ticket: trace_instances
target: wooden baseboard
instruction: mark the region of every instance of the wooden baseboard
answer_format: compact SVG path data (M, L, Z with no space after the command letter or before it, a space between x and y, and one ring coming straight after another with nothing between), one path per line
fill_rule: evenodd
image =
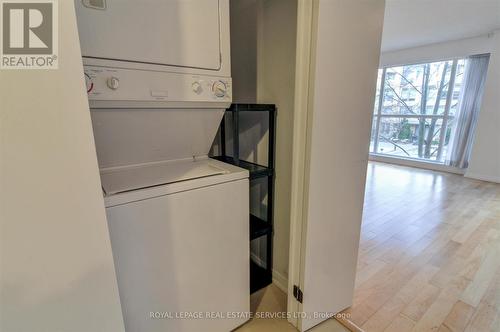
M369 159L371 161L380 162L402 166L411 167L430 170L434 171L445 172L462 175L466 172L462 169L433 162L417 161L419 160L404 158L399 158L384 156L382 155L370 154Z
M284 277L281 273L278 272L273 270L272 276L273 280L273 283L282 291L286 294L288 293L288 279Z
M497 183L500 183L500 177L496 176L486 175L481 174L472 172L466 172L465 175L465 177L482 181Z

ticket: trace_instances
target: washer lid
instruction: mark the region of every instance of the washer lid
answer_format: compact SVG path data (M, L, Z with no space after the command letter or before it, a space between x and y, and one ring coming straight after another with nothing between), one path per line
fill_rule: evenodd
M111 195L140 189L149 188L162 185L207 177L229 173L229 171L219 167L210 162L208 159L197 161L189 160L167 161L148 164L127 166L110 169L101 170L101 182L106 195Z
M103 187L108 191L115 192L115 194L109 194L104 198L106 207L115 206L157 197L167 195L179 193L204 187L212 186L227 182L240 180L248 178L249 174L247 170L209 158L203 160L195 161L189 160L170 162L153 163L148 165L139 165L113 169L101 170L101 176ZM152 171L156 177L148 175Z

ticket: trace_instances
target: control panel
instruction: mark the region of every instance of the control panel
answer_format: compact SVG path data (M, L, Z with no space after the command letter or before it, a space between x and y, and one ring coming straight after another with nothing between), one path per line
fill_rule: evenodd
M197 107L204 103L208 104L215 103L231 103L232 97L231 79L226 77L197 75L126 69L108 68L93 66L85 66L84 71L87 91L90 101L123 102L132 101L137 103L144 102L155 102L183 104L196 103Z

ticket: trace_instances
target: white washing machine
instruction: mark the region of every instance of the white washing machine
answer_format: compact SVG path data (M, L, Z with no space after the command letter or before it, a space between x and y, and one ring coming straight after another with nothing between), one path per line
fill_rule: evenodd
M249 194L248 171L207 157L224 111L220 109L118 108L92 109L91 113L111 241L126 332L146 331L151 332L231 331L248 320L249 304Z
M161 162L145 165L108 170L101 173L103 188L107 192L106 209L126 331L164 332L169 331L230 331L247 321L244 315L229 315L233 312L246 314L249 310L248 183L248 171L211 159L194 161Z

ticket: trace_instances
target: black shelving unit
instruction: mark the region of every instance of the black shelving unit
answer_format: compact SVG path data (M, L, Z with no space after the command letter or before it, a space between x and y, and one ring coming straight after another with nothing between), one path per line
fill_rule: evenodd
M272 283L273 221L274 200L275 148L276 116L276 107L272 104L233 104L226 111L225 117L221 124L220 130L221 140L221 155L213 158L248 170L250 180L262 178L267 178L267 187L268 191L267 200L267 215L265 220L252 214L250 216L250 241L265 236L266 238L266 267L264 268L258 265L254 262L250 260L250 291L252 293ZM268 112L269 118L268 166L266 166L246 161L240 159L239 134L241 112ZM233 133L232 156L227 156L226 137L226 116L230 115L232 123L231 128Z

